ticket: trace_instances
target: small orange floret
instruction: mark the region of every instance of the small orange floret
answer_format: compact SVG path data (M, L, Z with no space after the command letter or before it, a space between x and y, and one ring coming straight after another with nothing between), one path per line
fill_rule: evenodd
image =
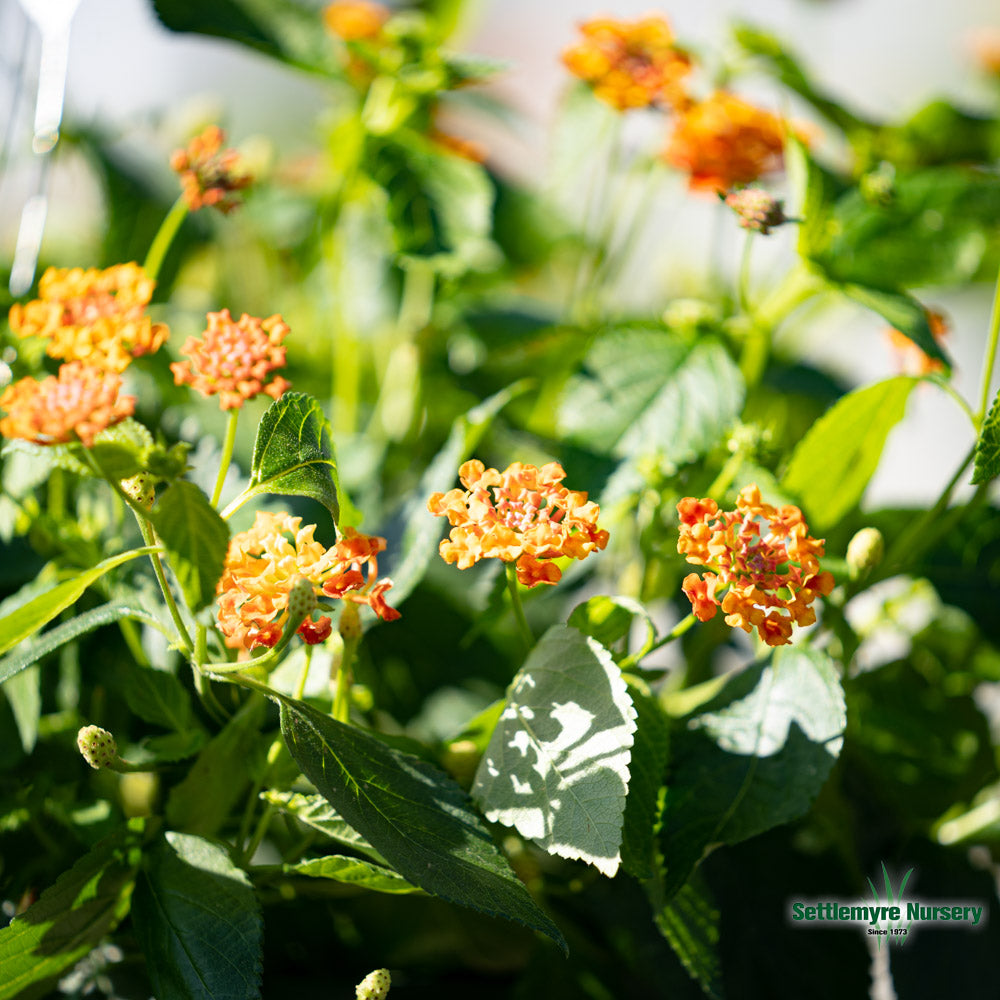
M819 558L824 554L823 541L810 537L800 509L790 504L778 508L763 502L759 488L753 483L740 490L734 511L721 511L711 499L684 498L677 504L680 520L678 551L686 556L688 562L707 567L707 572L685 576L682 586L696 616L704 622L713 617L720 606L729 625L751 633L755 628L761 640L771 646L790 643L793 625L806 626L817 620L812 605L818 595L828 596L835 584L831 573L819 571Z
M241 407L247 401L262 393L277 400L291 385L281 376L272 374L286 364L286 349L281 343L290 331L278 314L263 320L244 314L235 322L227 308L219 312L207 314L208 326L201 339L189 337L180 352L189 360L172 363L170 367L177 385L188 384L206 396L218 395L221 409L227 410Z
M40 336L49 338L48 355L68 361L79 360L91 366L117 372L123 371L134 358L158 350L169 334L166 325L152 322L145 312L156 285L138 264L128 263L104 269L47 269L39 281L39 299L11 306L9 317L12 331L21 337Z
M369 605L382 620L395 620L401 614L386 604L384 594L391 586L390 580L377 581L377 553L385 549L385 540L347 529L343 537L329 550L314 539L315 525L301 526L301 518L279 513L258 512L252 528L231 538L222 578L217 587L219 625L230 648L250 650L260 646L273 647L280 639L288 619L289 594L302 578L310 583L317 597L327 596ZM333 631L328 615L313 620L310 613L296 631L309 644L323 642Z
M213 207L227 215L240 204L237 192L252 184L252 178L243 167L241 155L235 150L223 148L226 139L224 131L218 125L210 125L190 141L187 147L175 151L170 158L170 167L180 175L183 195L191 212L207 207Z
M945 366L940 360L932 358L903 333L895 328L886 328L886 336L900 373L922 376L945 371ZM951 327L943 313L927 308L925 314L933 338L939 343L945 342L951 331Z
M528 588L542 583L555 584L561 577L561 570L552 560L562 557L581 559L606 546L609 533L596 525L601 509L583 493L571 491L561 485L566 473L555 461L540 467L515 462L502 473L473 459L460 466L459 475L464 488L431 495L427 507L434 516L446 516L452 527L449 537L440 543L441 557L465 570L483 558L496 558L515 564L519 581Z
M133 414L136 397L119 395L122 381L118 374L74 361L61 366L58 375L45 378L40 382L30 377L24 378L5 389L0 399L0 407L8 413L0 422L0 434L8 438L16 438L43 445L66 443L78 440L89 447L99 432Z
M781 168L786 127L776 115L756 107L725 91L717 91L705 101L694 103L681 113L663 155L667 163L689 173L691 190L726 193L736 185L745 185Z
M673 33L667 21L659 16L649 16L632 23L600 18L589 21L579 27L584 40L563 51L562 61L571 72L591 86L596 97L620 111L657 105L681 106L688 101L682 82L692 68L690 58L676 46Z
M327 28L335 35L346 41L377 39L391 12L380 4L362 0L336 0L324 9L323 18Z

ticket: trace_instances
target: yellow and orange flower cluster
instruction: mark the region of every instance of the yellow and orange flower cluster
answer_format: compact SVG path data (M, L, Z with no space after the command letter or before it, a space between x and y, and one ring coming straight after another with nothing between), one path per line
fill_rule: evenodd
M228 309L207 315L208 325L201 338L189 337L180 351L188 360L172 363L170 367L177 385L188 384L206 396L218 395L221 409L228 410L241 407L247 401L262 393L277 400L291 385L286 379L273 373L286 365L286 349L281 343L290 330L278 314L262 320L244 313L238 321L234 321Z
M687 99L681 82L691 70L691 59L677 47L669 23L661 16L649 16L632 23L600 18L589 21L579 27L584 40L563 52L562 59L568 70L591 86L596 97L620 111L653 106L679 106Z
M663 155L667 163L689 173L691 190L726 193L736 185L745 185L781 168L786 129L779 117L746 102L727 91L716 91L708 99L692 104L680 114Z
M156 285L136 263L127 263L104 269L47 269L39 282L39 299L11 306L9 319L12 331L23 338L34 335L49 338L47 353L54 358L83 361L94 367L116 372L122 372L134 358L158 350L169 334L165 324L153 323L145 311Z
M8 438L16 438L43 445L51 445L79 441L89 447L99 432L133 414L136 397L120 395L121 375L75 361L61 365L57 376L50 376L40 381L27 377L6 388L0 399L0 406L7 414L0 422L0 434Z
M574 492L561 485L566 473L556 461L540 467L515 462L502 473L475 459L462 464L458 475L465 488L431 495L427 507L434 516L446 516L452 526L449 538L440 542L440 553L447 563L456 563L460 569L468 568L483 558L497 558L516 565L517 579L528 588L541 583L555 584L563 573L553 560L563 557L581 559L606 546L609 533L596 525L601 509L582 492Z
M750 633L755 627L761 640L771 647L790 643L793 625L807 626L817 620L812 605L817 596L830 594L834 584L832 574L820 571L818 559L824 554L823 540L810 537L800 509L790 504L779 508L762 502L759 488L753 483L740 491L734 511L721 511L713 499L683 498L677 505L680 521L678 551L686 556L688 562L707 567L708 572L687 575L682 586L698 619L704 622L714 617L720 607L726 616L726 623Z
M312 584L315 597L325 596L367 605L384 621L400 618L400 613L386 604L385 593L392 585L389 579L378 580L377 554L385 549L385 539L348 530L329 550L314 539L315 525L301 526L301 518L282 513L258 512L252 528L231 538L223 574L217 588L219 625L230 648L249 650L262 646L272 648L279 640L288 621L289 592L303 579ZM324 615L315 620L309 614L296 631L309 645L324 641L332 632L331 619Z
M323 18L327 28L335 35L345 41L370 40L377 38L390 15L389 10L380 4L363 0L336 0L324 9Z
M943 372L946 366L939 360L928 355L916 344L902 332L894 328L886 328L886 336L897 367L900 372L919 376ZM939 343L943 343L951 332L951 328L944 314L936 310L926 309L925 314L932 337Z
M170 161L171 168L180 175L183 196L191 212L207 207L213 207L227 215L240 204L238 192L252 184L252 177L245 171L240 154L236 150L223 148L226 138L224 131L217 125L210 125L191 140L186 148L175 150Z

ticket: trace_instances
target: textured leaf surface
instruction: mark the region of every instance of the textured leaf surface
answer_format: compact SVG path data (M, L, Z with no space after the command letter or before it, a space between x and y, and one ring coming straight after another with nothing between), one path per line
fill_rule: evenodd
M635 728L635 711L620 671L606 649L571 626L552 626L538 642L509 688L505 707L476 774L472 793L489 820L510 826L554 855L587 861L609 877L615 874L620 863L623 815L629 780L629 764Z
M339 522L338 480L336 459L330 426L317 400L305 393L288 392L274 402L263 415L257 432L252 459L249 495L268 493L304 496L318 501L328 509L335 523Z
M128 663L121 668L122 691L131 711L144 720L166 728L181 731L192 728L194 721L190 696L178 678L169 672Z
M820 651L787 647L776 650L770 663L758 663L729 678L716 697L710 700L674 737L671 750L671 772L660 844L666 867L664 898L667 902L684 883L708 846L720 842L733 844L805 814L828 775L841 749L846 719L844 696L833 662Z
M370 844L345 821L322 795L307 795L299 793L270 790L262 793L262 798L338 843L379 860L383 860Z
M133 819L127 827L102 841L43 892L38 900L0 932L0 1000L29 1000L47 995L55 980L110 933L128 912L139 861L143 822Z
M976 447L974 459L974 469L972 481L975 484L985 483L1000 475L1000 394L998 394L983 425Z
M135 933L144 954L149 977L158 1000L251 1000L259 995L262 922L256 897L245 873L234 865L223 847L196 836L171 831L148 852L148 858L136 886L132 918Z
M172 484L158 500L150 515L152 522L168 553L170 563L192 610L200 610L213 600L216 586L222 574L229 538L229 527L212 506L200 488L191 482L180 480Z
M565 949L561 933L532 900L490 838L460 787L443 773L416 758L393 749L364 732L338 722L303 703L281 697L282 732L292 754L310 780L354 829L361 833L402 877L434 895L489 914L511 919L543 932Z
M331 855L294 864L287 864L281 867L286 874L328 879L377 892L392 894L409 894L422 892L419 888L413 885L396 872L392 870L361 859L336 855Z
M62 583L18 608L0 620L0 653L6 653L18 643L33 635L80 597L88 587L112 569L128 561L153 550L148 547L129 551L110 558Z
M659 327L631 327L607 331L596 340L584 360L584 373L569 381L558 414L560 428L573 442L599 452L620 457L657 454L676 464L693 460L717 443L741 410L744 394L742 378L723 346L711 340L701 340L693 346Z
M795 449L781 486L800 500L806 512L811 526L821 530L834 525L859 502L870 479L877 467L889 432L903 416L907 400L917 380L909 377L897 377L851 392L841 399L817 421Z

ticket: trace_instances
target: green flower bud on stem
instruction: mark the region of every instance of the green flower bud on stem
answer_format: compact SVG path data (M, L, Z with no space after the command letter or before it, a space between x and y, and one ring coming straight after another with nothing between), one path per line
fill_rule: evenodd
M391 979L387 969L379 969L368 974L356 988L356 1000L385 1000L390 989Z
M98 770L104 768L111 767L117 759L118 754L116 741L110 732L94 725L80 728L77 738L78 747L82 756L91 767Z
M858 579L881 562L884 552L884 542L882 534L876 527L866 527L857 532L848 545L846 557L850 578L854 580Z

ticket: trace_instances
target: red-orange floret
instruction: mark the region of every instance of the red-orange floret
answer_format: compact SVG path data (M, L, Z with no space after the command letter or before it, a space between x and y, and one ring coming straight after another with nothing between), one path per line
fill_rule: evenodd
M900 373L911 374L919 376L943 372L946 367L941 361L926 354L921 348L902 332L894 328L886 328L886 336ZM926 308L925 314L931 334L936 342L941 343L946 341L951 331L950 324L942 312Z
M324 23L331 32L345 41L372 40L378 37L391 12L383 5L365 0L336 0L324 9L323 14Z
M449 537L440 543L441 557L465 570L483 558L496 558L515 564L518 580L527 587L558 582L563 572L553 560L563 557L582 559L607 545L608 532L596 526L601 509L583 493L572 491L561 485L566 473L559 463L553 462L540 467L515 462L502 473L474 459L463 464L458 473L465 488L431 495L427 507L434 516L446 516L452 526Z
M188 384L206 396L218 395L221 409L227 410L241 407L247 401L262 393L277 400L291 385L286 379L273 373L286 365L286 349L281 343L291 330L278 314L264 320L244 314L235 322L227 308L220 312L207 314L208 325L201 338L189 337L180 352L189 360L170 364L177 385Z
M180 175L183 196L191 212L207 207L213 207L227 215L241 203L238 192L252 184L252 178L245 169L240 155L235 149L224 149L226 134L218 125L210 125L190 141L187 147L175 151L170 158L170 167Z
M778 508L762 501L759 488L753 483L740 491L734 511L721 511L712 499L685 498L678 503L680 522L678 549L690 563L707 567L709 572L685 576L682 587L697 617L704 622L713 617L720 606L729 625L751 633L755 628L761 640L771 646L790 643L793 625L806 626L817 620L812 605L817 596L830 594L835 583L831 574L819 570L819 558L824 554L823 541L810 537L800 509L790 504Z
M39 298L24 304L12 305L9 316L11 328L19 337L38 336L49 338L48 355L68 361L82 361L93 367L121 373L135 357L157 351L169 335L167 325L152 322L145 311L156 285L138 264L126 263L104 269L48 268L39 280Z

